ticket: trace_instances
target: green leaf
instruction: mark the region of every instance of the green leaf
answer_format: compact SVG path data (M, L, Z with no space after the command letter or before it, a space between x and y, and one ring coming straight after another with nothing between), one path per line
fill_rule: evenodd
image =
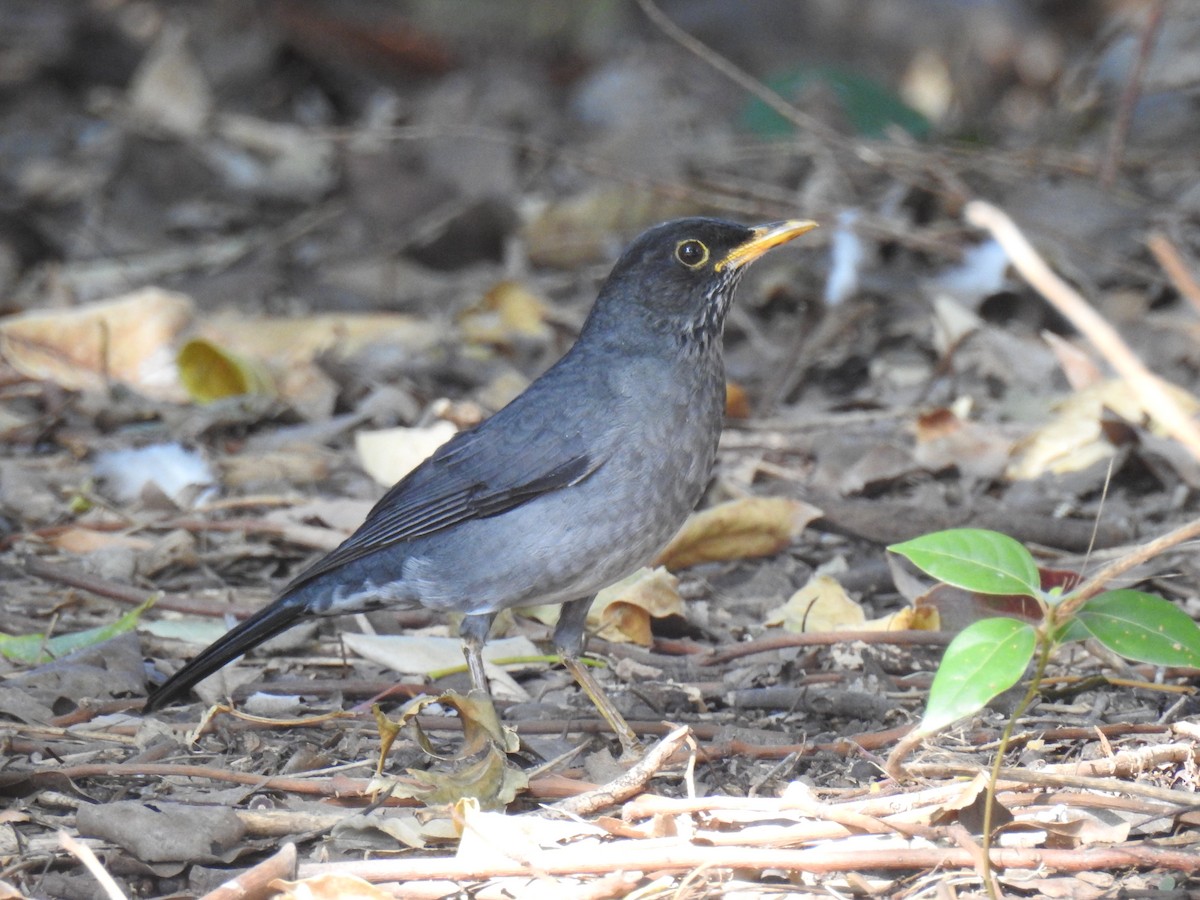
M103 642L133 629L143 613L153 605L161 595L157 593L115 621L107 625L79 632L56 636L48 639L42 634L12 636L0 634L0 654L11 661L29 664L42 664L61 658L74 651Z
M959 633L947 648L933 681L925 714L920 727L920 733L931 734L958 719L978 711L990 700L1018 682L1026 670L1034 652L1036 639L1035 628L1029 624L1006 618L989 618L974 623Z
M930 534L887 548L892 552L902 555L923 571L942 582L967 590L987 594L1014 594L1040 596L1040 579L1037 566L1031 555L1019 542L1001 533L978 529L955 529Z
M1179 608L1165 599L1142 592L1122 589L1106 592L1088 600L1077 612L1075 619L1082 628L1108 648L1128 659L1158 665L1200 667L1200 628L1194 620Z
M933 129L929 120L907 104L885 85L860 72L831 66L799 67L767 80L767 84L775 91L790 101L800 100L805 92L816 90L832 98L855 133L870 138L884 138L890 127L900 127L917 139L927 138ZM766 138L782 137L793 133L795 125L756 98L747 105L742 118L744 127L756 135Z

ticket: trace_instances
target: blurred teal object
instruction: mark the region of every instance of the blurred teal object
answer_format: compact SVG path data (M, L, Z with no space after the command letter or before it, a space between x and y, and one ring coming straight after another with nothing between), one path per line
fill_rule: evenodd
M836 98L849 123L857 135L870 138L884 138L888 126L898 126L917 139L927 138L932 130L930 122L918 112L903 102L898 95L872 78L857 72L827 66L802 68L773 77L765 83L789 101L802 95L804 91L815 87L824 89ZM742 117L743 127L757 136L767 138L782 137L792 133L794 125L757 98L747 105Z

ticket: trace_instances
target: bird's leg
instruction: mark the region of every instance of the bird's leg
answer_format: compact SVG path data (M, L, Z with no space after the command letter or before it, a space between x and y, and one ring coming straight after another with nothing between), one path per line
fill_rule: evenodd
M586 597L565 603L562 607L554 635L554 641L564 667L568 670L605 720L616 734L621 744L624 757L640 754L641 746L635 733L592 675L579 660L584 645L586 616L594 598Z
M491 693L482 658L482 650L492 626L495 615L469 615L464 618L460 626L460 635L473 689L483 691L490 699Z

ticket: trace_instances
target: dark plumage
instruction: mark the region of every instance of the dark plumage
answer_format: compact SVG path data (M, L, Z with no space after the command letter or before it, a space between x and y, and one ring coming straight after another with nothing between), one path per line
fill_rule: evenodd
M745 266L766 251L811 229L814 223L792 221L752 228L713 219L689 218L653 227L635 240L614 266L573 348L520 396L483 423L454 437L383 496L354 535L287 584L278 599L205 649L150 695L145 711L157 709L246 651L306 618L387 607L421 607L465 613L462 630L473 683L487 690L479 651L497 611L534 602L565 604L554 639L566 664L628 747L636 742L623 719L578 661L588 605L596 592L646 563L672 537L701 496L710 475L722 423L725 389L721 336L725 316Z

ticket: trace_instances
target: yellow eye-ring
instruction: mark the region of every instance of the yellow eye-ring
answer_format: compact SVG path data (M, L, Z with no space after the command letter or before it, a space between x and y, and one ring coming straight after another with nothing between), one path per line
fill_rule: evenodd
M709 249L704 243L695 239L686 239L678 243L675 250L676 258L687 267L695 269L705 264L709 259Z

